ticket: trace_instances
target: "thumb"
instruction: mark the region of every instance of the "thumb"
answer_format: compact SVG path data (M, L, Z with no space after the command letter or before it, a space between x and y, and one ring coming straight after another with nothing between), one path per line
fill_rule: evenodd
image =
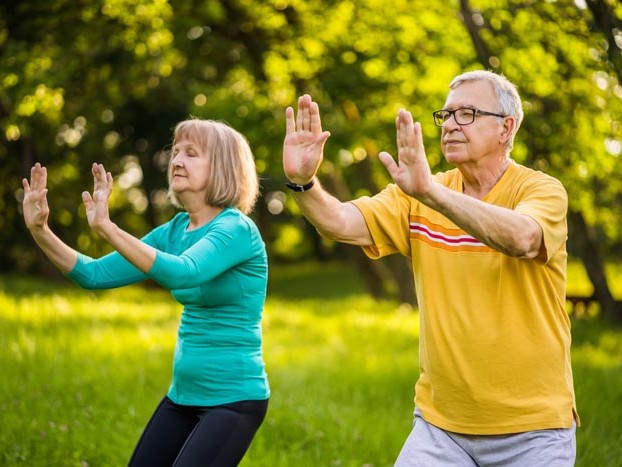
M394 159L388 152L381 151L378 156L380 160L387 170L392 177L395 178L394 176L399 168L397 164Z
M88 191L84 191L83 193L82 191L82 199L84 204L87 209L90 209L93 205L93 200L89 192Z
M48 205L47 198L48 189L44 189L42 192L41 199L40 198L41 205L44 209L48 209Z
M314 146L323 152L325 144L327 140L330 136L330 132L328 131L324 131L319 135L315 141Z

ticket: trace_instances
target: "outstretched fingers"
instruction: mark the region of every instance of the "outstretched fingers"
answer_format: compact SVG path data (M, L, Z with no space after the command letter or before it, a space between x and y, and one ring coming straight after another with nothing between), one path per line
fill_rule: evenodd
M103 164L94 163L92 166L92 172L94 179L94 192L101 190L107 191L111 191L112 187L113 181L111 173L106 171Z
M309 121L308 120L308 110L309 100L307 99L308 95L304 95L299 97L298 102L298 109L296 115L296 129L299 133L305 129L305 120Z
M406 193L412 196L417 196L428 192L431 184L431 174L429 165L426 158L420 123L414 121L411 113L401 108L396 118L396 134L397 160L386 152L379 153L379 158L397 185Z
M22 183L24 190L25 193L30 193L31 189L29 182L27 178L23 178L22 181Z
M283 149L283 161L285 174L291 181L305 183L314 177L323 157L323 145L330 135L329 131L322 131L319 106L307 93L298 98L298 108L295 113L292 107L286 107L286 134Z
M47 201L46 196L48 191L47 186L47 169L37 162L31 169L30 180L23 178L22 183L24 190L25 199L28 199L36 203L40 203L40 207L47 208Z
M296 122L294 114L294 109L290 106L291 107L287 107L285 112L286 118L286 136L293 135L296 131Z
M108 209L109 198L112 190L113 182L111 173L106 171L102 164L94 163L91 168L94 180L94 188L92 194L86 191L82 193L82 199L86 209L87 221L92 228L101 233L101 229L105 227L110 221Z
M23 178L22 183L24 190L24 196L22 201L23 213L26 224L29 229L41 227L47 223L47 219L49 212L49 208L47 200L47 170L37 162L31 169L30 180Z
M309 108L310 130L314 135L318 135L322 133L322 128L320 115L319 108L318 104L316 102L312 101Z
M415 123L411 113L403 109L401 109L398 114L396 121L397 140L398 156L400 161L409 162L414 162L413 158L415 157L422 148L421 128L419 123Z
M408 147L409 141L408 137L412 130L413 123L411 114L403 109L400 109L396 118L396 142L398 151L402 150Z
M28 191L36 191L45 190L47 185L47 169L37 162L31 169L30 174L30 181L24 179L23 182L24 188L28 187Z
M88 210L92 208L94 203L90 193L88 191L84 191L83 193L82 191L82 199L85 206L87 210Z

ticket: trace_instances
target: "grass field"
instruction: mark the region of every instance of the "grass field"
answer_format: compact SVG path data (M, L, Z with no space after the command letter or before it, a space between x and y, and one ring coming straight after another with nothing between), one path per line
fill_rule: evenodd
M60 284L0 276L0 466L116 467L125 465L147 419L169 384L171 357L180 309L165 291L132 287L99 293L83 291L66 282ZM269 413L242 465L248 467L391 466L411 425L413 388L417 374L418 317L416 311L393 302L377 302L366 296L354 272L333 264L319 268L311 264L272 268L270 292L264 316L264 351L272 389ZM573 361L577 398L583 426L577 431L578 453L577 467L622 467L622 331L593 318L573 321ZM574 274L570 283L580 293L589 293L582 278Z

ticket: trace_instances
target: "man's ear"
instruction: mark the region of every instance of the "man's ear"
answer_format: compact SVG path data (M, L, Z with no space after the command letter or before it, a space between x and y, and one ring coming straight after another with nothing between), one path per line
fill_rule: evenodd
M505 145L511 138L515 128L516 122L513 116L508 116L504 118L502 130L500 134L500 143Z

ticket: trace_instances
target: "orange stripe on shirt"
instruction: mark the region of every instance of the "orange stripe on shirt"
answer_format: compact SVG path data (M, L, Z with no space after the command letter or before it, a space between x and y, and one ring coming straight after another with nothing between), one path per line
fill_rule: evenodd
M431 223L429 219L418 216L410 216L409 228L410 232L410 238L421 241L429 245L449 251L465 251L476 252L495 251L461 229L450 229L437 224Z

